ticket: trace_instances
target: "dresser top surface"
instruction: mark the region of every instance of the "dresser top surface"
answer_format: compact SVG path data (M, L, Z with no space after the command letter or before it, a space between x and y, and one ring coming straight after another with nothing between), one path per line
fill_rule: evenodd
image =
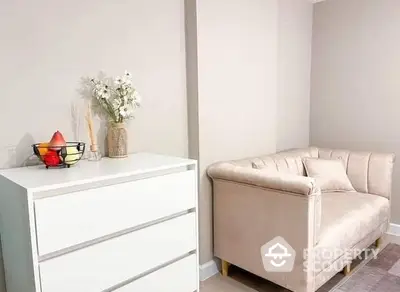
M130 155L126 158L119 159L103 158L100 161L94 162L83 160L70 168L46 169L44 165L8 169L0 170L0 175L30 191L37 192L50 190L106 180L138 175L147 174L179 167L183 167L195 164L195 160L149 153L136 153Z

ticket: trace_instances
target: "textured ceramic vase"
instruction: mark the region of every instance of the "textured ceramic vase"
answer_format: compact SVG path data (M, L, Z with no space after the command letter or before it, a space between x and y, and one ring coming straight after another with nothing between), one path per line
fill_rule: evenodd
M118 123L110 122L109 124L107 136L108 148L108 156L111 158L122 158L127 157L127 131L124 123Z

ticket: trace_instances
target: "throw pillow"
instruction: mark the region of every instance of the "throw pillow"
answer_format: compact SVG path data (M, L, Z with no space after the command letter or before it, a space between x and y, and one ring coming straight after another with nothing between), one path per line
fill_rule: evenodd
M315 178L317 184L321 189L322 192L330 192L351 191L355 191L348 177L342 160L336 159L328 159L308 158L304 158L303 161L307 176Z

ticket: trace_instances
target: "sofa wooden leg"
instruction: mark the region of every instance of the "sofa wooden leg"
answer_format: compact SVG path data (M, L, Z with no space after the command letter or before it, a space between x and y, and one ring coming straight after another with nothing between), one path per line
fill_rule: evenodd
M348 276L351 272L351 262L345 266L343 270L345 276Z
M378 249L382 247L382 243L383 241L381 237L377 239L375 243L376 248L378 248Z
M226 261L222 260L222 275L224 276L228 276L228 270L230 265L231 264Z

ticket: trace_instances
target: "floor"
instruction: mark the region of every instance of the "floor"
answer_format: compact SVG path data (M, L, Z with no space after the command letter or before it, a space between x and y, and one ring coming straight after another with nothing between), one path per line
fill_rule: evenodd
M392 243L390 243L381 251L376 259L372 259L364 265L345 282L341 286L334 290L334 292L400 292L400 245Z
M229 273L232 275L228 277L224 277L219 274L212 277L201 283L201 292L274 292L282 292L287 290L280 288L265 280L238 269L235 269ZM335 276L334 281L330 281L329 286L324 286L319 289L318 292L326 292L330 291L335 287L347 279L340 273ZM391 242L400 245L400 237L387 235L384 239L384 246Z

